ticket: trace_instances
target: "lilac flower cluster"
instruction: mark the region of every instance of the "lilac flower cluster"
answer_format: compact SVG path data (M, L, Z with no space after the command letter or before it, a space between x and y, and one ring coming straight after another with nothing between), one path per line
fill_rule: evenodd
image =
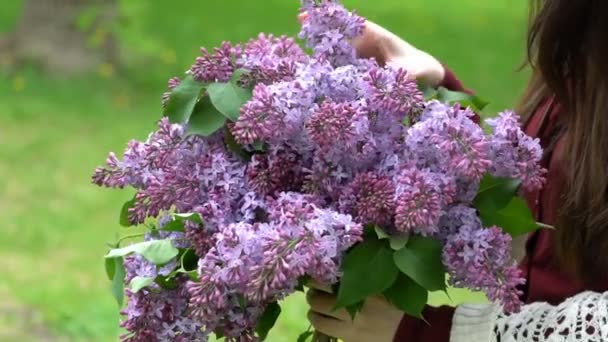
M298 63L307 61L306 55L294 39L285 36L277 37L261 33L257 39L252 39L245 47L243 53L237 61L237 65L250 71L247 82L249 84L263 83L268 84L273 83L279 80L291 80L294 78Z
M499 114L497 118L487 120L488 125L493 128L493 133L490 146L493 162L492 172L498 176L509 177L522 180L525 187L532 189L539 189L544 183L545 170L538 167L542 158L542 150L538 139L534 139L523 132L519 123L519 118L513 111L507 111Z
M293 292L300 277L307 275L324 282L335 283L339 276L339 256L361 238L362 230L361 224L354 222L350 216L337 213L329 209L321 209L316 203L317 199L312 196L293 193L281 193L278 198L269 202L267 221L253 223L239 222L220 227L214 244L199 262L200 282L189 284L194 317L208 327L225 327L223 320L229 319L235 315L235 302L244 301L255 306L243 308L236 317L249 317L253 322L261 312L254 310L264 304L281 299L286 295ZM239 326L242 332L253 325L246 319L242 321L231 321L230 326Z
M510 312L519 310L521 291L518 287L526 282L510 255L511 247L511 237L503 232L499 227L492 227L483 229L479 220L470 208L457 206L449 210L446 220L448 225L454 233L448 236L443 252L443 260L450 272L450 283L457 287L467 287L473 290L484 291L490 300L502 302L505 310Z
M481 290L510 310L518 309L521 276L509 258L510 238L498 228L483 228L472 203L482 177L489 173L519 179L528 190L542 186L543 170L538 166L541 153L538 143L521 132L515 114L507 112L488 122L494 131L488 136L476 122L473 111L435 101L427 102L405 70L358 58L348 42L362 33L365 20L332 1L302 0L308 16L300 35L314 52L309 56L290 38L262 34L242 47L227 43L209 53L205 48L188 73L199 83L230 81L238 69L246 69L237 84L252 89L253 98L241 107L239 119L208 137L187 134L187 126L160 119L157 130L143 142L131 141L121 159L111 152L104 167L97 168L92 179L97 185L114 188L132 187L137 190L128 220L136 225L158 217L160 238L169 239L183 253L191 248L198 261L189 271L194 280L179 272L173 287L166 288L153 284L137 292L126 290L129 303L123 311L124 341L205 341L207 335L218 331L230 341L256 341L255 325L267 305L291 294L304 276L329 284L339 282L341 260L346 250L362 239L364 225L375 224L396 235L418 234L444 241L443 259L453 285ZM176 260L164 265L155 265L138 255L125 258L127 285L135 277L167 276L182 266ZM184 222L184 232L163 232L163 227L172 222L171 213L196 213L204 223ZM235 141L242 147L245 157L228 146ZM169 90L179 86L179 78L169 80ZM169 92L162 97L165 105L171 96Z
M204 330L200 322L191 318L188 313L189 301L189 294L187 290L187 277L182 276L175 278L176 285L170 289L163 289L155 284L135 292L128 288L125 292L128 302L122 313L125 317L120 326L128 331L121 336L121 340L129 342L142 342L155 341L206 342L209 333ZM126 274L124 283L128 284L136 277L154 278L158 276L168 276L176 267L177 263L175 259L163 266L158 267L139 255L126 256L124 263ZM178 240L184 237L173 235ZM154 240L149 235L146 240Z
M303 0L303 9L308 12L308 20L303 24L300 38L306 40L308 47L313 49L316 56L323 59L328 60L335 66L348 65L356 62L356 53L348 41L361 35L365 26L365 20L355 14L348 11L336 1L321 1L320 3L315 0Z

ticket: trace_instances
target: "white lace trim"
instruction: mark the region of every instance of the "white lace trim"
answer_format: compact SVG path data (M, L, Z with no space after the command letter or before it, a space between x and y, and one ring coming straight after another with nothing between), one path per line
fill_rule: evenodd
M599 342L608 341L608 293L584 292L565 301L556 307L546 303L536 303L525 305L519 313L510 315L499 313L497 307L491 304L481 305L462 305L457 308L453 320L450 342L568 342L572 341L583 342Z

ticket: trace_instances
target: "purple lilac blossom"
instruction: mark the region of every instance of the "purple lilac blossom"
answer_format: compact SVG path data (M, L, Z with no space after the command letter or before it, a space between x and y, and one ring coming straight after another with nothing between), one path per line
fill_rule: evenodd
M438 233L438 229L437 225L443 212L443 208L452 202L455 191L455 185L452 179L443 174L433 172L412 167L403 170L398 180L395 195L395 226L396 230L402 233L415 233L427 236Z
M541 188L544 183L544 176L546 171L539 165L543 155L539 140L526 135L521 128L519 122L519 118L513 111L507 111L499 114L496 118L486 120L486 122L493 130L490 147L494 163L492 169L492 173L497 176L504 177L509 177L522 180L524 187L529 190L536 190Z
M177 287L171 290L161 289L158 285L154 284L135 292L127 288L125 291L127 299L127 305L120 313L124 316L120 324L127 332L121 336L121 340L127 342L170 341L194 341L207 342L208 332L203 331L203 325L190 318L188 308L189 294L186 288L186 279L182 277L176 278ZM176 266L175 261L159 268L139 255L126 256L124 262L126 274L125 281L127 285L134 277L145 277L154 278L159 275L167 276Z
M174 77L168 80L168 91L164 93L163 93L161 102L163 107L167 107L166 106L170 99L171 91L177 87L181 82L181 79L177 77Z
M362 94L360 87L362 80L362 73L353 65L348 65L339 67L328 73L322 81L320 85L322 94L323 94L335 102L347 102L354 101L360 98Z
M406 143L410 151L416 154L419 165L427 168L431 164L433 169L437 169L443 172L453 173L462 179L473 181L478 181L488 171L492 164L490 153L490 144L481 127L472 120L474 114L468 110L463 110L458 106L450 106L434 101L429 104L421 116L421 121L410 128L407 133Z
M395 214L395 186L391 179L385 176L372 172L358 174L343 194L343 198L340 199L341 209L352 213L355 218L360 222L364 224L369 224L373 223L383 226L387 226L391 225Z
M271 195L277 192L291 191L299 189L302 182L302 177L301 168L299 164L299 156L287 149L273 149L265 154L258 154L253 156L246 173L251 188L261 195Z
M200 281L189 285L195 317L208 326L219 325L218 317L225 317L232 310L237 310L232 303L239 295L243 295L249 305L260 308L268 303L282 298L287 293L293 292L298 280L301 276L308 275L321 281L336 282L339 276L339 264L341 254L361 239L362 226L354 222L350 216L319 208L315 197L293 193L283 193L270 203L267 223L236 223L221 228L216 235L216 243L199 262ZM239 331L245 330L251 324L246 322Z
M252 39L246 45L238 61L238 65L249 71L246 84L255 84L259 83L270 84L275 82L291 80L294 78L298 63L304 62L309 58L297 44L294 39L285 36L277 37L261 33L256 39Z
M236 141L242 144L251 144L257 141L269 141L275 143L291 139L300 132L306 118L315 100L314 94L309 87L308 83L297 80L281 82L269 85L257 84L253 91L253 98L241 108L241 115L232 129Z
M349 41L361 35L365 26L365 19L354 13L351 13L338 3L333 1L322 1L319 3L309 0L303 0L303 9L307 11L308 17L303 24L299 37L305 40L308 47L313 49L315 57L328 60L335 66L340 66L352 64L356 63L356 54L355 50Z
M422 109L423 100L423 94L418 88L415 80L410 78L407 71L405 69L388 66L384 68L378 67L374 67L366 73L362 80L361 84L362 92L370 104L370 109L375 112L382 114L389 114L395 117L397 122L402 122L408 116L412 119L416 119Z
M448 237L443 250L443 261L447 268L450 275L450 281L453 286L460 287L464 286L471 289L485 292L490 300L496 301L503 305L504 309L509 312L518 311L521 305L519 297L522 293L517 287L526 282L511 255L511 237L499 228L495 227L484 229L476 222L463 222L464 224L457 232ZM465 221L475 221L466 218Z
M237 58L242 54L242 48L238 45L233 45L228 42L223 42L220 48L215 48L213 53L208 52L206 48L201 48L201 52L202 56L197 57L195 64L190 68L190 73L196 81L203 82L226 82L231 78L234 72L239 66L236 62Z
M365 120L366 114L360 106L356 103L344 102L338 103L327 101L322 103L318 109L310 116L306 125L306 129L311 141L315 144L317 149L321 151L328 151L337 148L343 151L353 146L359 134L361 122Z

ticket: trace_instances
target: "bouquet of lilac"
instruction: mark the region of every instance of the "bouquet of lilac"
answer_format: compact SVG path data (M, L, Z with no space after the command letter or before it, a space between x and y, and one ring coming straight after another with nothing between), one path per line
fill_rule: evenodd
M146 142L131 141L121 160L111 152L105 165L94 172L93 183L110 188L134 187L137 194L122 207L120 222L123 226L146 225L143 241L123 246L124 238L113 245L106 257L106 268L121 307L124 293L129 300L122 312L123 341L206 341L211 333L231 341L263 341L280 313L279 301L305 286L309 279L335 286L339 308L346 308L355 316L367 296L380 294L406 313L420 318L429 291L445 291L448 285L481 291L509 312L519 310L519 286L524 282L510 255L510 237L538 229L524 201L515 196L519 188L536 189L542 185L544 171L539 165L542 152L538 142L522 133L515 113L507 111L487 121L489 134L477 123L476 113L484 104L476 98L443 89L424 95L403 69L379 65L373 60L359 59L348 41L363 33L364 19L349 12L335 1L302 1L309 16L300 34L313 54L307 54L292 38L262 35L242 46L225 43L211 53L204 49L183 80L171 78L168 91L163 97L164 116Z

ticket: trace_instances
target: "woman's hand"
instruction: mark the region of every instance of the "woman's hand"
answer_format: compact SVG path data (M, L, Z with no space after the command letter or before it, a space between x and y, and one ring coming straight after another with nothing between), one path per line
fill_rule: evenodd
M405 69L416 79L432 87L438 86L442 81L445 74L445 70L442 64L433 56L423 51L416 48L393 33L371 21L367 21L363 35L354 40L353 44L357 51L359 56L363 58L374 58L381 64L386 64L398 66ZM307 19L307 13L301 13L298 18L301 23Z
M379 342L392 342L400 322L404 314L397 309L380 296L371 297L367 299L363 307L353 321L347 311L343 309L332 311L336 303L336 298L327 287L312 284L310 289L307 293L307 301L311 308L308 313L308 317L315 330L346 342L366 342L370 341Z

